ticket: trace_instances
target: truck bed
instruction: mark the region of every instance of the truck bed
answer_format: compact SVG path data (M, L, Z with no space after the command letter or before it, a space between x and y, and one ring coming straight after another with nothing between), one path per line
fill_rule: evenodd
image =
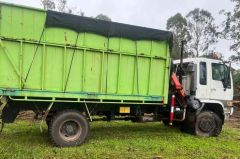
M169 78L170 51L172 36L170 32L134 26L111 22L107 22L83 17L25 7L4 3L0 3L1 14L0 25L0 63L1 67L0 76L0 95L8 96L13 100L55 101L78 102L124 103L135 103L140 104L150 103L154 104L167 103ZM115 33L111 35L99 32L97 25L107 24L103 26L116 26ZM53 19L48 20L49 15L59 16L61 24L54 23ZM68 20L70 18L76 22L76 26L72 28ZM86 22L85 26L78 21ZM142 35L137 31L142 31L144 35ZM69 18L64 20L64 16ZM128 29L132 33L127 33ZM81 27L86 29L77 29ZM134 32L136 36L132 35Z

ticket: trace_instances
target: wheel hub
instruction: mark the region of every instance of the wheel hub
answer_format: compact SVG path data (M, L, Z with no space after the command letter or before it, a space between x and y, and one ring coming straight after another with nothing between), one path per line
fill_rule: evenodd
M210 118L205 118L201 119L201 120L199 124L199 128L204 132L209 132L215 129L216 125L214 120Z
M60 127L60 132L59 130L60 135L64 140L69 141L73 141L78 138L79 138L79 137L81 134L81 128L79 124L77 123L79 122L73 121L67 121L63 123Z
M66 133L70 135L70 136L75 134L75 132L74 128L75 130L74 125L67 125L66 128Z

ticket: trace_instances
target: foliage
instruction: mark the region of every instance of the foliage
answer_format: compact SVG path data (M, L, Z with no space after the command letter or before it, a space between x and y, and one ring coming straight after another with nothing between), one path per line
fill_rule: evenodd
M56 5L57 3L57 10L60 12L72 14L78 15L82 15L81 16L85 14L80 11L79 13L77 8L70 8L67 3L67 0L57 0Z
M236 55L232 55L230 58L230 60L235 61L240 61L240 52L237 52Z
M189 36L189 34L187 30L187 22L185 18L179 13L177 13L177 14L171 17L167 20L167 24L166 28L171 31L173 32L174 36L173 41L172 58L174 59L178 59L180 58L181 48L181 41L183 40L187 40ZM187 57L187 55L185 52L184 57Z
M173 41L174 41L173 53L172 57L175 59L178 58L180 53L181 47L180 45L182 40L186 40L187 41L185 57L189 56L189 55L193 57L199 57L201 53L201 55L206 55L211 54L212 50L210 50L213 45L218 42L217 37L218 39L217 27L214 23L214 19L211 14L211 13L205 10L196 8L197 9L195 9L191 11L184 17L179 13L168 19L166 28L174 33L174 37Z
M204 158L239 158L240 156L239 142L240 138L240 133L239 129L229 127L231 126L224 125L223 131L219 137L206 138L198 137L181 132L178 128L173 128L167 127L158 122L154 123L134 123L125 121L103 122L95 122L91 123L91 133L88 141L81 146L69 148L56 148L51 145L46 128L43 133L39 133L39 123L35 124L27 121L17 121L19 122L6 126L2 134L0 136L0 153L1 158L12 158L16 159L20 158L29 159L35 158L36 159L52 159L79 158L83 159L92 158L119 158L117 159L126 158L153 158L156 156L160 156L163 158Z
M58 0L58 2L57 7L58 11L62 12L66 12L67 6L67 1L65 0Z
M55 7L55 3L54 0L41 0L41 3L45 11L46 10L54 10L56 6Z
M233 71L233 76L234 90L234 94L237 94L235 95L240 94L240 71L239 70L237 71Z
M240 86L240 71L239 71L235 73L234 72L233 79L234 83L239 86Z
M240 60L240 0L231 0L235 5L234 10L231 12L221 11L221 13L222 13L226 16L226 20L224 22L224 28L223 32L224 38L229 39L233 41L233 43L230 48L232 50L237 53L235 54L237 55L233 55L230 59L234 61L236 61Z
M96 16L96 19L108 21L111 21L111 17L110 19L107 15L101 14L100 14Z
M85 13L83 11L79 11L78 14L78 15L83 16L85 16Z
M205 54L209 53L210 46L211 46L216 43L217 43L217 38L218 34L216 30L217 30L217 26L214 23L214 19L211 14L211 13L207 11L202 9L196 8L188 13L186 17L187 21L187 25L188 31L190 35L190 39L188 42L188 48L189 53L193 56L199 57L200 53Z
M56 10L60 12L72 14L83 16L85 16L85 13L77 8L77 7L70 8L67 3L69 1L65 0L41 0L41 4L44 8L46 10ZM97 19L108 21L111 21L111 17L110 19L107 15L101 14L100 14L96 16L96 20Z
M229 48L237 54L231 56L230 59L232 61L236 61L234 62L240 61L240 0L231 0L235 5L234 9L233 10L228 12L224 10L223 9L220 13L225 15L226 17L226 19L223 24L224 28L223 33L223 38L230 40L232 40L232 44L233 43ZM235 92L236 94L240 92L240 73L239 71L235 71L233 74L233 79L235 88Z

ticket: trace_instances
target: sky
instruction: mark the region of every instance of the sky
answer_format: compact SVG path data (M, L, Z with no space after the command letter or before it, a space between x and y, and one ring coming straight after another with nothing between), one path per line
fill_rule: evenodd
M85 16L94 17L100 13L105 14L110 17L112 21L142 26L159 29L166 30L166 25L167 19L172 16L179 12L180 13L185 16L187 13L195 8L201 8L210 11L215 19L217 24L221 24L224 19L224 16L219 14L219 11L223 9L229 11L233 9L233 3L229 0L68 0L68 5L72 8L80 10L85 13ZM215 47L216 52L219 52L223 54L225 58L227 58L234 53L229 50L231 41L224 40L220 40L218 44ZM12 3L30 6L40 8L42 8L40 0L3 0L1 1Z

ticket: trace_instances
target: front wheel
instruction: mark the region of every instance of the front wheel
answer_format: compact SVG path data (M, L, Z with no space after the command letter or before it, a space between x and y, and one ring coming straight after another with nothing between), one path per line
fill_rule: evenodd
M218 115L213 112L209 111L203 111L205 112L201 112L196 118L195 129L195 134L199 136L207 137L214 136L218 136L221 132L222 128L222 124L223 124L221 119L220 119Z
M56 146L63 147L77 146L82 144L86 139L89 133L89 124L87 120L79 111L73 110L66 110L60 112L55 115L51 121L51 123L49 126L49 134L51 139Z

